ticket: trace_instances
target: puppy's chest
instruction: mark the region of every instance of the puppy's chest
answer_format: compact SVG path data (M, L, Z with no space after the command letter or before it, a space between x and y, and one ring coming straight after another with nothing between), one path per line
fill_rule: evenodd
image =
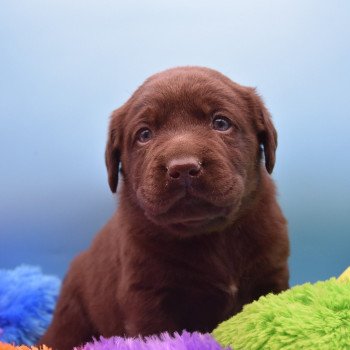
M144 271L148 273L138 273L134 274L134 291L139 288L141 293L145 290L153 291L154 294L158 296L161 305L171 313L194 314L202 314L203 306L211 314L231 314L234 309L237 302L239 283L239 277L232 265L225 261L222 257L208 256L204 258L186 259L179 257L174 258L170 256L165 259L148 259L143 262Z

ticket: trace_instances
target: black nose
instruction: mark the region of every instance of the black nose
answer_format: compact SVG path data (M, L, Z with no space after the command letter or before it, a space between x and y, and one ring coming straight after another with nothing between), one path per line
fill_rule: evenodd
M187 158L173 159L168 163L167 170L168 177L172 180L180 180L187 181L198 176L202 170L201 163L196 158L192 157Z

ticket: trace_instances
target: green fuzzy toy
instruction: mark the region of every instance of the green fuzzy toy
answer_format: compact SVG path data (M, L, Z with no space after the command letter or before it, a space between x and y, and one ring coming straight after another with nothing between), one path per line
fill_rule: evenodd
M270 294L251 304L245 306L242 312L222 323L214 330L213 335L222 346L230 346L235 350L294 350L298 349L327 350L350 350L350 267L337 279L332 279L314 284L309 283L294 287L278 295Z

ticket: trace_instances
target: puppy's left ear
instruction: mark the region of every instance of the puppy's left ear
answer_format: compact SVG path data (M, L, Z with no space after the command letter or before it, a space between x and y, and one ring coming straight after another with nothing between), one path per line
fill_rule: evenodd
M269 112L265 106L260 96L256 93L255 89L253 89L255 117L257 121L257 129L258 139L261 146L263 146L263 149L265 157L265 165L267 170L269 174L271 174L275 165L277 144L277 133L275 128L272 122L271 116Z
M108 182L111 190L114 194L117 188L119 173L119 169L121 153L122 134L120 129L122 116L123 115L122 108L119 108L112 113L110 120L109 128L108 133L108 138L105 153L105 160L107 169L108 177Z

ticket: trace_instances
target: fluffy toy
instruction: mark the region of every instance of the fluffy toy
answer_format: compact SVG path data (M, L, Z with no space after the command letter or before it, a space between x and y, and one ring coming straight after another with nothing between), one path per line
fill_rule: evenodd
M108 339L102 338L98 341L94 341L74 350L225 350L208 334L202 334L197 332L191 333L185 331L181 334L175 333L174 336L170 336L167 332L158 337L154 336L145 338L144 340L140 338L133 338L113 337ZM231 348L227 347L224 349L228 350Z
M293 288L278 295L270 294L244 307L243 311L235 316L219 325L213 333L214 337L224 346L230 345L236 350L244 349L255 350L261 349L268 350L278 350L313 349L328 350L332 349L341 350L350 349L350 267L339 279L331 278L330 280L313 284L307 283Z
M0 341L18 345L22 344L31 345L35 343L45 331L50 323L58 294L60 285L60 280L56 277L43 275L40 268L22 265L13 270L4 270L0 269ZM1 350L3 349L4 344L1 344Z
M40 347L40 348L32 346L31 347L23 346L15 346L8 344L0 342L0 350L51 350L51 349L45 346Z

